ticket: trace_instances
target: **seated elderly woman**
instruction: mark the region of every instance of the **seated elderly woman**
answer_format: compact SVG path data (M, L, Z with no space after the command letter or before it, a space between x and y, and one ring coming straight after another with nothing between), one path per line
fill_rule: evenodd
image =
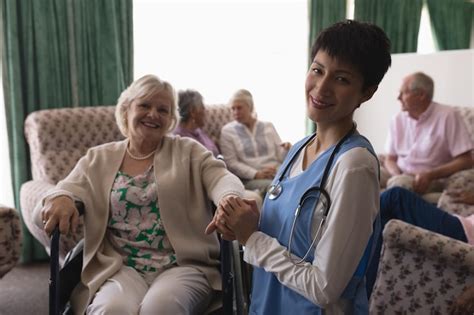
M194 139L200 143L210 151L217 157L220 153L218 147L206 133L201 129L205 123L205 109L202 95L198 91L187 89L189 90L178 91L178 109L180 117L179 124L173 132L175 134L184 137L189 137Z
M204 126L206 118L206 113L202 95L197 91L190 89L178 92L178 109L180 117L180 121L173 133L180 136L192 138L200 143L210 151L212 152L215 157L221 156L219 149L213 141L201 128ZM257 206L260 210L263 201L259 193L252 190L245 190L244 195L245 199L255 199Z
M241 89L234 94L229 103L232 109L232 113L235 120L222 128L219 143L223 155L230 171L237 175L243 182L245 187L252 190L257 189L264 195L279 167L287 154L291 144L282 142L272 123L268 122L263 122L256 119L254 113L254 104L252 95L248 90Z
M204 232L206 225L213 218L209 198L218 206L232 196L242 196L243 187L238 178L227 170L225 164L196 142L189 139L166 135L177 123L176 96L171 84L152 75L147 75L132 83L119 97L116 112L117 124L127 139L91 148L66 178L58 183L55 189L46 196L35 212L37 224L44 223L44 229L49 235L57 224L63 235L75 229L78 223L78 212L74 205L74 200L83 202L85 206L84 227L85 242L81 280L72 293L71 303L75 313L140 314L193 314L205 311L221 285L219 266L219 242L216 234L206 236Z

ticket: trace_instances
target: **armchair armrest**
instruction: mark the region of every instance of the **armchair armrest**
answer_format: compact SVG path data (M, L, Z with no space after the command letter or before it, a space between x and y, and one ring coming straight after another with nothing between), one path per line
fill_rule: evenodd
M50 254L50 237L40 228L35 223L35 219L33 213L35 208L40 202L42 198L47 192L55 187L54 185L40 180L32 180L23 184L20 191L20 197L21 213L25 224L32 235L45 247L46 251ZM66 255L83 237L83 217L81 216L79 220L79 224L75 234L61 235L60 239L61 243L59 255L60 262L62 264Z
M395 313L418 313L423 314L434 313L447 314L450 306L455 298L460 295L464 287L474 284L474 247L467 244L423 229L398 220L391 220L386 226L383 233L383 247L376 281L370 302L370 314Z
M471 205L463 203L457 203L453 202L451 197L449 194L450 192L459 191L474 191L474 168L472 168L457 172L448 178L445 189L442 194L438 202L438 207L446 211L451 213L456 214L463 216L468 216L474 213L474 205Z

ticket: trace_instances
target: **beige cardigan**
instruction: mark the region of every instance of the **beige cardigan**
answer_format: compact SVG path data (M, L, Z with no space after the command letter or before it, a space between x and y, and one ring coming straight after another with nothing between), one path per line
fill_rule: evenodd
M163 140L161 149L154 156L154 168L160 212L166 232L175 251L178 265L189 265L201 270L206 276L213 289L220 290L221 284L219 268L219 243L215 233L206 237L204 233L205 228L212 218L210 199L217 205L221 198L229 194L243 195L243 187L239 179L228 171L223 162L214 158L210 152L193 139L167 136ZM85 203L84 227L84 259L81 281L72 294L71 301L75 313L82 314L101 285L122 267L122 257L113 248L105 236L109 214L110 192L116 175L124 157L128 140L92 147L66 178L58 183L52 194L61 190L69 192ZM39 209L36 213L36 222L41 222Z

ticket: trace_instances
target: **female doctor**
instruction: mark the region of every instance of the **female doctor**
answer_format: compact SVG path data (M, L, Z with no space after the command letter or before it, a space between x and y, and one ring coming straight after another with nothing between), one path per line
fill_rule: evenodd
M382 30L374 25L350 20L337 23L321 32L312 49L312 63L306 77L307 116L317 125L317 132L305 138L293 146L279 170L265 199L261 216L252 202L230 197L208 226L206 233L217 229L227 239L235 238L245 246L244 260L254 266L250 314L331 314L368 313L368 302L365 286L365 271L372 252L371 237L379 208L378 162L369 141L359 134L353 121L353 113L360 105L371 98L391 63L390 42Z

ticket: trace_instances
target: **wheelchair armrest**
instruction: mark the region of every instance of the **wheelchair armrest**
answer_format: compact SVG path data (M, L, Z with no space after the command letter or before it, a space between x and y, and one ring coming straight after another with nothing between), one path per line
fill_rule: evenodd
M59 245L60 235L59 226L56 226L52 234L51 241L50 260L49 301L49 315L57 315L61 313L70 297L71 292L80 280L82 266L83 240L80 241L73 250L70 251L66 257L63 267L60 272L59 265ZM85 210L83 202L75 201L75 205L80 215L84 215Z

